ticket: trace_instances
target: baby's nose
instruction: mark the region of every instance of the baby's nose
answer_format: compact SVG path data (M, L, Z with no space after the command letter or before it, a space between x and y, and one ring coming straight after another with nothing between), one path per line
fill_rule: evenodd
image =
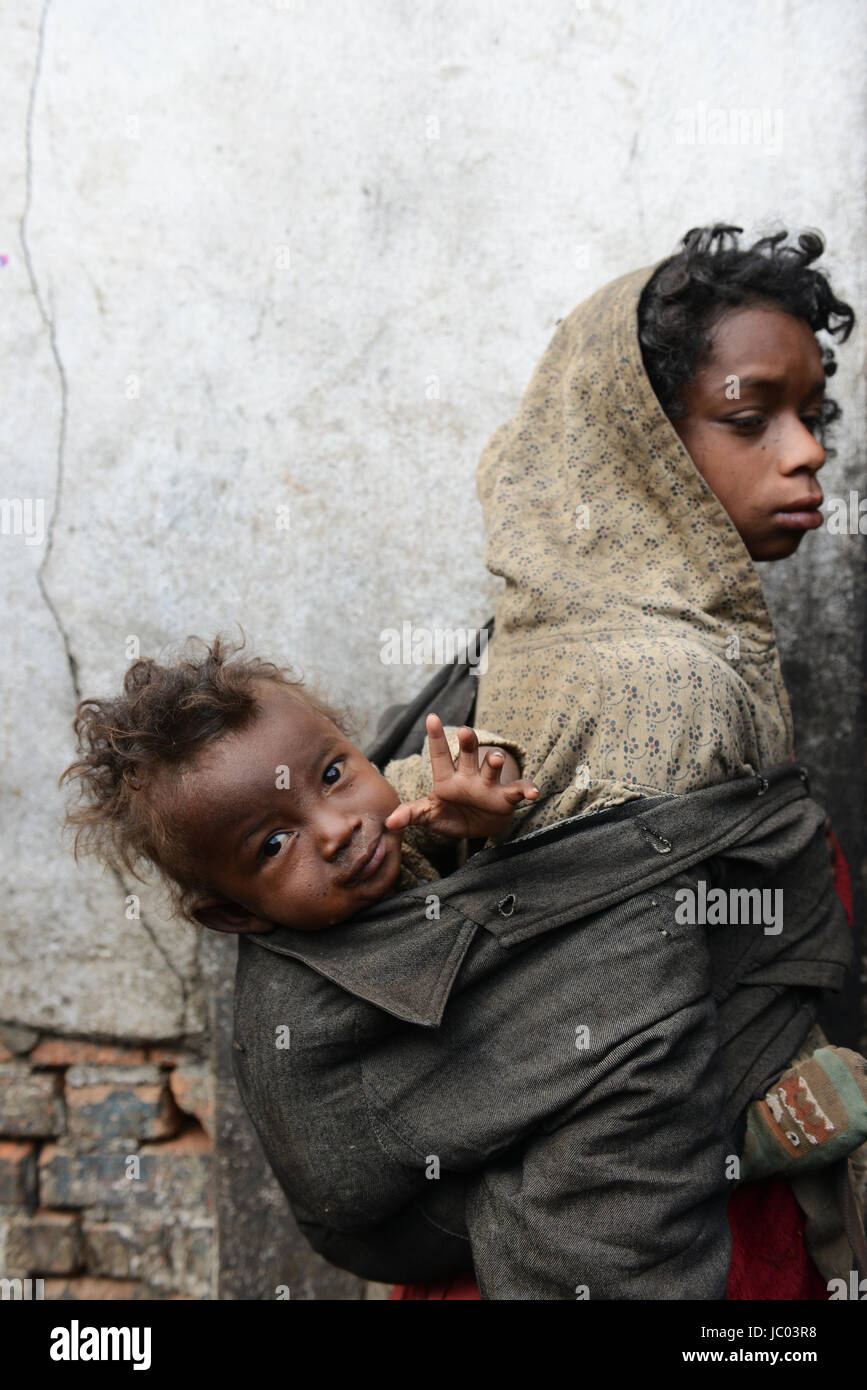
M322 852L325 857L331 859L345 852L347 860L351 858L354 848L360 848L360 818L332 814L320 817L319 830L319 840Z

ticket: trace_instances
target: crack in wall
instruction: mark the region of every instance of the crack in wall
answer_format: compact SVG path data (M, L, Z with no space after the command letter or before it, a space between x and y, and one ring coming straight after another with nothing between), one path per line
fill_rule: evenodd
M35 102L41 76L46 26L52 0L45 0L40 20L34 69L28 100L25 130L25 197L20 226L22 253L33 295L41 318L48 334L50 349L60 381L60 419L56 457L56 473L54 505L48 523L44 553L37 571L37 584L61 638L77 703L81 698L78 676L78 665L58 611L46 587L44 573L52 552L56 519L58 515L64 478L64 457L68 412L68 381L58 346L55 323L44 302L36 276L28 239L28 224L32 203L33 161L32 156L32 139Z
M48 310L36 276L28 238L28 225L32 204L33 174L33 125L36 100L42 72L46 27L53 0L45 0L40 19L33 75L28 98L25 128L25 197L19 232L23 258L32 292L39 314L47 332L51 354L60 382L60 418L57 443L54 502L47 526L44 552L37 570L37 585L62 642L76 704L83 698L79 678L79 666L63 621L46 585L45 572L52 554L56 522L59 516L65 478L65 450L67 430L69 392L67 375L59 348L54 316ZM138 920L156 950L180 986L185 1027L191 988L158 939L154 929L141 915ZM120 874L113 871L125 898L129 892Z

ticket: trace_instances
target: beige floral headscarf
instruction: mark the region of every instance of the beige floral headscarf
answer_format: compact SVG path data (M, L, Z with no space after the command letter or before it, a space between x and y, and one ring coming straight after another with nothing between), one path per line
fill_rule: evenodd
M498 602L486 673L480 676L475 722L523 744L542 796L517 812L513 835L574 814L661 792L686 792L785 761L792 755L791 715L770 618L751 557L723 507L700 475L658 403L644 369L638 340L637 305L654 266L610 282L571 313L556 330L514 417L495 432L479 461L478 485L487 531L485 565L507 582Z

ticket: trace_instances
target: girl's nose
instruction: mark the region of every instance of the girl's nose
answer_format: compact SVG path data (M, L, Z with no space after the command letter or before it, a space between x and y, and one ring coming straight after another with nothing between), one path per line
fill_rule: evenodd
M789 473L805 466L815 472L822 467L826 459L826 450L821 442L802 420L797 419L787 431L782 450L784 470Z

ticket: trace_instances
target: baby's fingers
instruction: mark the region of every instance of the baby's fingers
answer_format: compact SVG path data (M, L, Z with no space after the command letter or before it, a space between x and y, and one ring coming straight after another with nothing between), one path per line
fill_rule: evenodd
M475 730L468 726L463 726L458 729L459 752L456 771L467 776L475 776L479 769L478 751L479 747L478 740Z
M429 752L434 784L447 780L454 774L454 767L442 723L439 717L431 712L426 719L426 726L429 744Z
M501 774L505 759L503 753L499 750L490 750L485 755L479 769L481 776L487 784L495 785L500 782Z
M539 795L539 788L531 781L525 779L514 782L503 788L504 793L508 800L514 804L518 804L522 799L535 800Z
M400 804L386 819L384 823L384 829L394 831L401 831L411 825L425 820L431 812L432 806L430 798L426 797L416 801Z

